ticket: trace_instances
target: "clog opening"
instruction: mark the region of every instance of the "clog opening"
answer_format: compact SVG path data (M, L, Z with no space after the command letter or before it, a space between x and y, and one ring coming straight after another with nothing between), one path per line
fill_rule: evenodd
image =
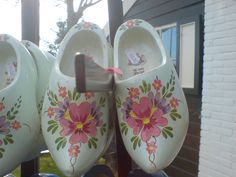
M75 53L79 52L82 54L88 55L88 56L92 57L95 62L101 66L104 66L104 59L103 61L104 53L103 48L102 44L103 44L101 40L97 34L93 32L84 30L71 37L70 41L68 42L66 47L65 48L62 58L60 62L60 69L62 73L68 76L75 77L74 64Z
M135 27L133 28L128 30L124 32L120 39L119 45L118 48L118 67L123 71L123 75L121 79L126 79L135 75L143 73L157 67L161 65L163 61L163 57L160 49L155 39L151 34L151 33L144 29Z
M0 77L0 90L11 84L15 78L17 71L17 57L14 48L9 44L5 42L0 41Z

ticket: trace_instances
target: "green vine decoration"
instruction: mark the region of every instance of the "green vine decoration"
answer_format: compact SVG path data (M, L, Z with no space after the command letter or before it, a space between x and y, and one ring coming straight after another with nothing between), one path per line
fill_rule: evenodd
M107 123L103 124L100 130L102 136L106 133L107 129L107 124L105 124Z
M17 114L18 114L20 106L21 106L22 99L21 95L17 100L17 101L14 105L8 112L7 110L7 118L8 120L12 120L15 119Z
M90 149L93 148L97 149L97 143L98 139L94 137L90 138L88 142L88 146Z
M162 130L162 134L165 139L167 139L169 137L173 138L174 134L173 136L173 128L171 127L164 127Z
M168 81L164 87L163 85L162 92L162 97L165 98L169 98L171 97L173 92L175 88L175 77L173 71L172 72L171 77L169 81L169 83Z
M127 135L128 131L128 129L129 129L127 124L123 122L120 123L121 129L121 133L125 135Z
M146 82L147 81L143 80L141 85L139 87L142 92L142 93L146 93L151 91L151 84Z
M181 115L178 113L176 109L172 109L174 110L171 110L170 116L172 120L176 121L177 119L181 119Z
M53 135L55 133L59 126L58 127L57 121L51 120L49 120L48 123L49 127L47 128L47 132L50 132L51 131Z
M133 143L133 149L135 150L137 147L138 145L140 148L141 144L141 138L138 136L134 136L131 138L131 142Z
M101 107L105 107L105 105L106 99L103 97L102 96L99 100L99 104Z
M58 151L61 147L63 149L66 145L67 141L65 137L58 137L55 141L56 146L57 144L57 149Z

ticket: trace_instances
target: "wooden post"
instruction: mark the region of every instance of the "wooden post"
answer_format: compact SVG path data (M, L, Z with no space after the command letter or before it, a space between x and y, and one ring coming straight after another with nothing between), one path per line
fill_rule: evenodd
M21 8L22 6L21 12L22 18L21 16L22 22L22 40L28 40L36 44L37 46L39 43L39 0L21 0Z
M124 146L120 132L119 127L117 113L115 114L116 126L116 141L118 166L118 173L119 177L127 177L131 169L132 163L131 159ZM123 7L122 0L108 0L109 21L110 31L110 40L113 47L114 42L114 38L117 30L119 26L123 23ZM113 104L114 110L116 106L114 100L114 106Z
M21 0L21 4L22 10L21 8L22 27L22 40L28 40L38 45L39 43L39 0ZM29 177L36 173L38 173L39 168L38 167L38 159L34 159L34 160L29 161L21 164L21 177Z
M122 0L108 0L108 5L109 19L110 35L110 40L113 47L114 39L115 35L118 28L123 22L123 7Z

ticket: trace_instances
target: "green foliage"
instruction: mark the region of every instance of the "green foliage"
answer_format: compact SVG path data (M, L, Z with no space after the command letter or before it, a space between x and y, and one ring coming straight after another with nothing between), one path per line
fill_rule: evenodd
M101 107L105 107L106 98L105 97L101 97L99 100L99 104Z
M54 91L48 90L47 94L48 98L48 100L49 100L51 105L54 106L56 106L58 102L58 100L57 95L52 92Z
M163 137L167 139L169 137L173 138L173 131L172 133L173 129L172 127L165 127L162 129L162 133Z
M80 96L80 93L76 91L76 89L75 87L73 91L68 90L68 94L69 100L79 101L78 100Z
M120 123L121 129L121 133L125 135L127 135L128 131L128 125L126 123L122 122Z
M97 143L98 139L94 137L90 138L88 142L88 146L90 149L93 148L97 149Z
M57 145L57 150L61 149L59 148L64 148L66 145L67 141L65 137L60 137L56 139L55 142Z
M3 156L4 151L5 153L5 149L1 148L0 149L0 160Z
M173 90L174 92L175 86L175 77L173 71L172 72L171 77L169 81L170 82L167 82L165 86L163 86L162 90L161 94L162 92L162 97L165 98L170 98L172 95Z
M103 124L100 130L102 137L104 134L107 130L107 124L105 124L107 123Z
M14 105L8 112L7 110L7 118L8 120L12 120L16 118L16 114L18 114L20 106L21 106L22 101L22 97L20 96L17 100L17 101ZM3 99L4 101L4 98Z
M5 136L3 140L4 145L11 144L15 143L14 142L13 138L12 140L13 135L9 134Z
M142 92L142 93L146 93L150 91L151 91L151 84L146 82L146 81L143 80L141 85L139 87Z
M51 153L46 153L48 154L42 154L39 158L39 172L42 173L50 173L55 174L61 177L65 177L62 172L58 169L50 154ZM15 177L21 177L20 172L21 174L21 171L20 166L16 168L12 173Z
M133 149L135 150L137 147L138 145L140 148L141 144L141 138L138 137L140 136L133 136L131 139L132 144L133 142Z
M57 121L53 120L49 120L48 123L49 127L47 128L47 132L50 132L51 131L53 135L55 133L58 128L58 124Z
M116 99L116 104L117 108L121 108L122 105L121 100L118 96Z
M173 109L170 114L171 119L175 121L178 119L181 119L181 115L178 113L176 109Z

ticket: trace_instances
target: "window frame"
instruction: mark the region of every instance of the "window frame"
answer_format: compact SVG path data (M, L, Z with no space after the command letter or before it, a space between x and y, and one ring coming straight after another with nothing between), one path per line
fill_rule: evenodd
M201 16L197 15L199 16L193 16L182 19L177 22L177 43L176 70L179 75L180 65L180 46L181 48L180 40L180 36L181 26L185 25L186 24L195 23L195 38L194 61L194 87L192 88L183 88L185 94L194 95L199 95L201 94L202 86L202 56L203 47L202 43L203 39L203 30L201 20Z

